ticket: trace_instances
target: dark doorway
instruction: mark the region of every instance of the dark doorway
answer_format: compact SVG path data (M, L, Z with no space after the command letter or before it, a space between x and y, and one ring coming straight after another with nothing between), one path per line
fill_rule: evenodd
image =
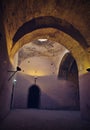
M28 102L27 107L30 108L39 108L40 100L40 90L38 86L37 85L33 85L29 88L28 95Z

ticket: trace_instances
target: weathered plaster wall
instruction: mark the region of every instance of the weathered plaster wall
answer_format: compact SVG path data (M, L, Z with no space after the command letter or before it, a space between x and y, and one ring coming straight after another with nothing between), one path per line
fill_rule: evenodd
M80 77L79 81L80 89L80 100L81 114L84 120L85 119L90 121L90 72L87 72L87 73L81 76Z
M66 110L74 109L74 110L79 108L78 93L78 87L73 83L69 81L63 80L58 80L56 76L45 76L41 77L37 77L37 82L36 82L39 88L41 93L40 96L40 109L68 109ZM30 87L34 84L34 77L31 77L27 75L20 75L18 73L16 78L17 80L15 87L14 96L13 108L15 109L16 108L27 108L28 95L28 91Z

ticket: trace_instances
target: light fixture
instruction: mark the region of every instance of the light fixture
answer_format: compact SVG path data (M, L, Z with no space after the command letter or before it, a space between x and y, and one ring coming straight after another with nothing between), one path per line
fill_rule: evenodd
M17 80L15 79L13 81L15 84Z
M17 66L17 70L15 71L21 71L21 68Z
M85 69L89 72L90 72L90 68Z
M36 82L38 77L36 76L35 75L34 80L35 86L36 84Z
M8 81L14 76L16 72L21 71L21 68L18 66L17 66L15 71L9 70L7 71L9 72L13 72L13 74L9 77Z

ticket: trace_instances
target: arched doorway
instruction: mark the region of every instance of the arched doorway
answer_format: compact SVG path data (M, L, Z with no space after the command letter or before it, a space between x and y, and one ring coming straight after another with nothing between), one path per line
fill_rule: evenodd
M63 57L62 59L59 67L58 78L61 79L69 80L75 83L76 85L77 83L77 87L79 83L78 78L78 69L77 64L74 58L71 54L72 53L66 53Z
M66 53L63 57L60 64L59 68L58 77L59 81L60 79L65 80L66 80L70 81L76 85L75 90L75 95L74 98L76 99L74 99L76 103L76 109L80 109L80 105L79 90L79 82L78 71L78 67L76 62L74 58L71 54L72 53Z
M82 43L83 40L83 48L85 43L86 43L85 39L83 39L83 36L80 34L81 33L70 24L69 28L70 27L69 29L67 28L68 26L65 26L68 25L68 23L64 21L62 21L63 20L57 19L56 20L50 17L50 19L52 19L53 22L52 22L52 25L51 22L50 23L45 24L46 23L46 21L51 21L51 20L47 20L48 17L45 17L46 18L46 21L45 20L43 20L43 18L40 18L36 20L34 19L24 24L22 27L19 28L19 30L16 32L15 36L13 37L13 46L15 46L16 42L18 44L19 39L26 35L27 33L30 33L41 28L42 29L42 28L49 28L49 27L55 28L62 31L65 33L69 35L79 43ZM74 67L76 69L76 66L73 66L72 63L74 64L76 64L76 61L77 61L78 67L80 72L80 66L82 64L85 66L85 64L84 64L85 62L82 61L87 61L87 57L86 60L81 60L81 56L78 55L77 57L75 57L76 55L75 55L76 53L75 53L76 52L74 49L71 51L74 57L75 57L75 60L72 60L72 63L71 64L70 72L72 72L72 73L74 72ZM79 47L79 45L78 44L76 44L77 47ZM66 23L64 25L62 24L64 22ZM39 23L39 20L41 21L41 23ZM39 26L34 26L34 24ZM68 78L71 78L71 77L69 77L70 75L68 76ZM54 24L55 21L58 21ZM12 52L13 52L13 49L12 49ZM83 50L83 53L84 53L84 50ZM43 23L45 21L45 23ZM21 34L20 36L19 34ZM33 25L33 26L30 25ZM22 32L22 33L19 32ZM81 50L82 50L82 47ZM86 68L86 67L83 67ZM33 23L35 23L33 24ZM36 23L38 23L36 24ZM24 43L24 44L26 44ZM21 46L22 46L23 44ZM81 44L80 45L81 46ZM73 47L73 48L75 48ZM79 51L80 52L80 50ZM75 60L77 60L75 61ZM85 70L87 70L85 69ZM69 71L68 72L69 73ZM66 73L66 74L68 74ZM29 27L29 28L28 28ZM32 27L32 28L31 28ZM27 28L28 28L28 29ZM23 31L24 30L24 31ZM72 33L73 32L73 33ZM73 34L73 35L72 35ZM25 42L25 41L24 41ZM72 44L73 45L73 44ZM71 47L70 47L71 48ZM12 54L13 55L13 54ZM72 58L71 59L72 59ZM81 61L80 61L81 60Z
M34 85L31 86L28 91L28 98L27 107L30 108L39 108L40 100L40 90L38 86L34 84Z

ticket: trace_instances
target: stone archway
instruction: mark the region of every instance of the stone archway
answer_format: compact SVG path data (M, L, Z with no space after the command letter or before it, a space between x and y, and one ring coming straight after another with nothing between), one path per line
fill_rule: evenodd
M77 108L80 108L80 98L79 94L80 96L79 89L79 81L78 68L77 64L74 58L70 53L66 53L63 57L60 64L59 68L58 77L59 80L65 80L70 81L76 85L75 90L76 93L74 94L76 95L75 98L77 106Z
M86 72L86 69L89 65L88 57L86 52L84 48L86 48L87 44L87 43L84 38L78 30L74 28L71 24L66 21L59 18L57 18L50 16L43 16L45 17L40 17L33 19L28 22L27 22L20 27L17 31L13 38L13 46L11 50L10 55L11 62L13 62L13 57L18 50L20 48L25 44L31 41L41 37L46 37L51 40L53 40L65 46L71 52L75 59L77 63L79 72L81 74ZM76 52L77 49L77 54ZM81 54L83 55L80 55Z
M88 46L86 41L82 35L79 31L79 30L76 29L73 25L62 19L56 17L50 16L43 16L41 17L35 18L23 24L17 31L13 38L13 44L14 44L22 37L26 34L38 29L43 28L48 28L50 27L55 28L62 31L67 34L69 35L81 44L81 46L85 46L84 47Z
M78 76L78 67L76 62L74 58L70 53L66 53L63 57L61 62L60 65L58 74L58 78L61 79L69 80L73 82L78 86L79 85Z

